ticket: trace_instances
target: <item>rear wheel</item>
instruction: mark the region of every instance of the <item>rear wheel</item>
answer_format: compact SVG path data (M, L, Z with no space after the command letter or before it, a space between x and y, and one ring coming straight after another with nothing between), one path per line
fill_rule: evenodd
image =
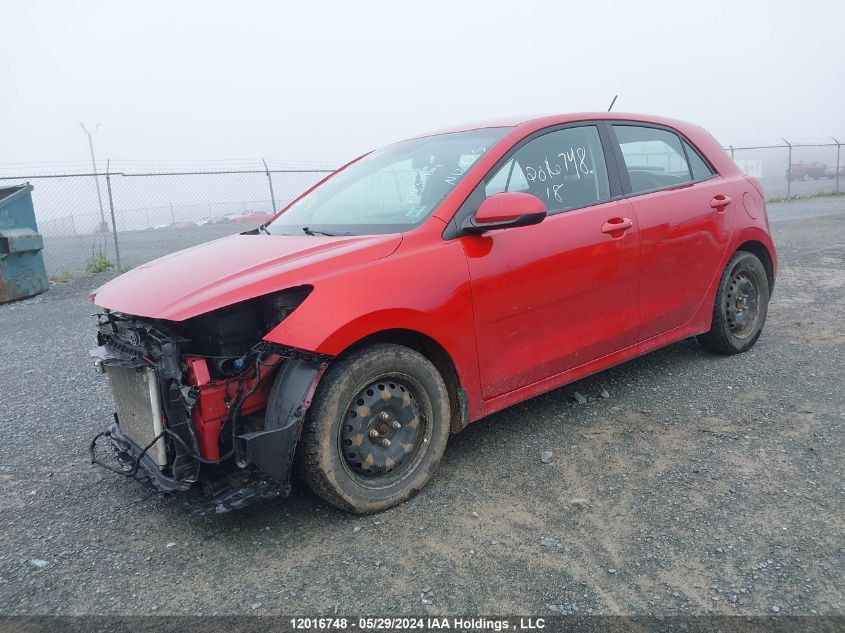
M323 499L342 509L358 513L371 513L381 511L407 500L421 489L436 470L448 440L450 415L448 394L443 379L433 365L418 352L399 345L380 344L363 349L333 363L321 380L309 411L299 449L300 470L309 487Z
M763 264L754 254L738 250L730 259L721 278L714 305L711 330L697 338L707 350L724 354L734 354L747 351L755 344L761 333L766 320L769 297L768 278Z

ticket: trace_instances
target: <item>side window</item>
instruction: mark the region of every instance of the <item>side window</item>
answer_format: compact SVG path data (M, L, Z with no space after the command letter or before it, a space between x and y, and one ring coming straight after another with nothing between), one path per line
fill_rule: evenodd
M586 206L609 199L609 184L606 164L597 128L593 125L562 129L539 136L518 149L511 159L485 181L485 196L504 191L523 191L537 196L545 203L550 213Z
M511 191L524 192L528 190L528 183L521 167L514 157L496 172L486 185L485 189L485 193L487 197L499 192Z
M711 169L694 148L685 141L683 141L684 148L687 156L693 177L695 181L703 180L709 178L714 175Z
M633 193L645 192L689 183L693 179L679 138L676 134L662 129L627 125L612 125L619 143L630 180Z

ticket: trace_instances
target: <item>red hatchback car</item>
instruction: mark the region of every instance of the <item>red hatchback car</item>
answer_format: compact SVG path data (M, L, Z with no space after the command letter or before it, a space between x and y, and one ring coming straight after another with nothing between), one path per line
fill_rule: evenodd
M678 121L638 115L587 113L464 127L400 142L356 159L311 189L260 228L182 251L136 268L96 290L90 298L104 311L99 315L97 365L108 374L115 401L115 423L92 442L92 458L103 464L96 441L106 438L116 452L122 472L168 492L200 484L214 498L208 507L218 512L288 492L294 465L314 492L336 506L359 513L382 511L415 495L435 472L450 435L485 415L692 335L713 352L732 354L749 350L761 334L778 266L759 180L744 175L706 130Z

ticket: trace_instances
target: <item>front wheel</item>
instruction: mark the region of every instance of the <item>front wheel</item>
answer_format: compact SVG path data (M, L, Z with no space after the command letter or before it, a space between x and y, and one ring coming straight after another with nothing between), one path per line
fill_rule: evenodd
M745 352L755 344L761 333L766 320L769 297L768 277L761 261L752 253L738 250L730 259L721 278L714 305L711 330L697 338L707 350L724 354L735 354Z
M436 470L448 440L450 415L448 392L439 371L422 355L406 346L379 344L355 352L334 362L320 381L306 419L306 424L298 450L300 471L309 487L323 499L344 510L359 513L379 512L409 499L423 487Z

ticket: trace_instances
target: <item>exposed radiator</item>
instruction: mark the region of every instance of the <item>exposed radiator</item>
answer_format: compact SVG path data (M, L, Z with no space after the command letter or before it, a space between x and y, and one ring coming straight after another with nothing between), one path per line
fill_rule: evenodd
M162 430L162 409L159 395L158 384L154 370L147 367L130 367L106 364L105 369L109 378L115 403L119 427L124 434L142 449L149 445ZM146 453L162 468L168 463L164 438L160 438Z

